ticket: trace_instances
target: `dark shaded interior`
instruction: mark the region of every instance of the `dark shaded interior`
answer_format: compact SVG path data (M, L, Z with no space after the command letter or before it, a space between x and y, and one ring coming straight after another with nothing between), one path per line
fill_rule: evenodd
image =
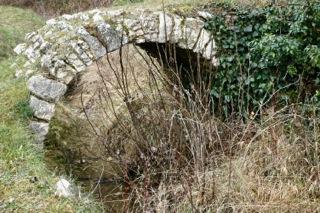
M160 65L162 65L170 79L176 83L180 82L180 85L186 90L191 91L192 87L199 91L203 91L209 89L211 84L210 80L214 72L214 67L210 61L202 57L199 53L195 53L191 50L185 49L179 47L175 44L165 43L161 43L147 42L138 45L150 55L158 60ZM171 73L174 72L175 74Z

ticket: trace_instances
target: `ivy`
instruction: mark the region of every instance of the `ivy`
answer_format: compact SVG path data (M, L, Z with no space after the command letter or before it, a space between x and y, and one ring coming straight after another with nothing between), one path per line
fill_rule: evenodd
M290 3L287 7L270 6L263 8L253 9L233 8L233 16L223 14L215 15L206 23L205 28L212 32L218 47L219 66L212 80L213 83L211 93L213 108L219 114L227 115L238 113L242 116L246 117L252 112L258 111L269 104L271 99L277 106L295 102L316 100L320 93L320 2L310 1L303 2L299 1Z

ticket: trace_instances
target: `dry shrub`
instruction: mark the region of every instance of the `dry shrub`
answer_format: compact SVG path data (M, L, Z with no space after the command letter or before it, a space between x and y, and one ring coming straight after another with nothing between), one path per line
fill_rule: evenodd
M73 13L90 9L100 7L107 7L111 5L113 1L114 0L0 0L0 5L8 5L25 8L29 8L34 10L35 11L39 14L45 17L51 17L61 15L67 13Z
M130 58L126 58L126 54L120 51L119 60L123 67L119 70L113 69L114 81L109 83L117 87L123 101L124 111L121 112L122 116L115 110L105 110L106 114L112 112L116 121L112 127L96 123L87 116L99 141L105 148L106 156L114 162L117 168L117 177L121 179L125 186L126 203L121 211L150 212L252 212L287 211L294 212L319 210L319 174L318 147L319 119L317 115L318 109L313 106L292 105L276 111L273 106L263 110L265 113L257 115L253 113L251 119L244 121L240 118L227 121L221 121L211 113L211 104L207 102L206 92L196 90L204 87L199 85L200 81L191 81L191 86L186 89L179 77L182 71L173 69L182 65L171 66L164 57L170 57L168 50L158 51L163 61L156 65L154 57L144 58L149 72L144 83L137 81L134 67L130 66ZM110 87L105 87L99 91L100 105L112 107L113 98L110 94ZM108 64L100 65L100 76L106 86L104 66L112 66L112 61L108 60ZM194 70L200 64L193 64L193 67L184 71ZM134 83L134 90L128 85ZM104 115L100 117L110 117L110 115Z
M113 60L120 60L120 68L115 67L112 58L108 58L106 63L98 62L100 82L95 96L99 107L98 113L93 113L91 109L87 107L85 102L82 103L84 112L96 140L102 146L105 153L105 160L111 162L117 174L115 178L126 185L126 196L131 201L124 207L137 210L153 208L154 202L142 206L136 202L141 200L140 195L146 196L144 200L148 202L154 188L158 188L164 180L172 183L181 181L181 174L192 174L203 170L210 163L207 156L213 153L229 152L228 145L222 141L217 144L218 131L229 131L225 126L219 126L219 121L211 118L210 111L210 104L205 101L209 98L199 93L197 85L191 86L187 89L183 87L183 82L179 77L181 70L172 70L172 65L165 60L159 63L149 55L143 54L140 48L135 47L140 56L139 61L148 71L144 73L139 72L139 66L133 62L132 56L128 55L129 51L125 48L121 49L118 58ZM199 65L197 59L191 68L196 70ZM170 53L165 51L160 51L162 58ZM172 64L176 67L181 68L180 64ZM111 73L105 71L106 65ZM166 48L159 45L157 49ZM185 66L183 72L188 72ZM219 139L226 140L227 136Z
M82 109L84 113L80 119L86 118L86 123L76 121L77 128L82 128L74 134L67 130L67 135L81 135L85 132L86 136L81 138L73 138L79 149L88 146L89 153L84 155L98 155L100 162L109 163L110 167L87 168L90 174L95 170L99 175L107 171L116 182L118 188L112 196L112 192L100 192L100 197L110 197L106 204L108 208L113 204L110 196L123 202L111 211L128 212L280 212L308 212L319 211L319 180L319 109L312 105L290 105L278 110L275 106L263 106L260 114L252 113L250 120L234 117L227 120L221 120L211 113L211 105L207 95L207 82L198 80L189 73L191 86L183 83L187 75L181 73L193 70L197 76L200 64L198 60L181 60L178 54L174 60L169 60L173 47L157 44L156 48L159 52L163 61L156 61L157 55L148 51L152 56L142 53L142 49L135 47L123 47L115 55L109 54L106 60L98 62L97 77L80 95ZM134 48L141 57L137 58L130 53L130 48ZM87 95L86 89L93 89L93 94ZM146 49L153 46L142 46ZM182 63L190 65L190 69ZM89 74L83 78L89 78Z

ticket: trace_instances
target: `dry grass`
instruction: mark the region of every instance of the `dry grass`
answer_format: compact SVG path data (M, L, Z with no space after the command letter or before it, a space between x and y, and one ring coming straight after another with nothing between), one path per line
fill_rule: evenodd
M279 116L269 118L270 123L266 126L254 122L250 124L250 130L253 134L244 139L243 135L248 128L238 123L239 135L234 135L224 143L234 143L233 155L213 155L209 157L213 163L207 166L205 171L195 171L191 176L189 172L183 176L184 181L178 185L175 183L170 185L165 181L152 197L154 202L163 204L159 209L175 209L178 213L192 210L200 212L205 211L213 212L217 211L238 212L316 212L320 210L319 199L319 163L316 159L318 154L317 146L318 140L317 136L319 121L317 117L308 121L316 125L311 127L301 126L302 120L298 113L294 116L281 112ZM170 202L168 198L169 194L174 194L174 200ZM230 134L234 134L238 131L232 130ZM224 136L222 131L220 137ZM230 128L235 128L233 124Z
M264 6L269 4L270 0L253 0L255 1L247 0L205 0L201 1L197 0L134 0L68 0L59 0L58 2L55 0L44 0L40 1L28 0L0 0L0 5L7 5L19 7L32 9L36 12L42 16L47 18L61 15L66 13L70 14L91 9L96 8L107 7L111 7L114 9L119 9L119 8L132 10L138 8L142 8L154 10L156 9L161 10L163 6L167 8L171 8L174 7L175 9L186 10L186 11L212 3L226 3L232 5L256 7L259 6Z
M121 198L125 203L117 211L148 212L296 212L315 212L320 210L319 172L319 110L316 106L304 105L292 105L275 111L273 106L266 106L263 115L252 115L250 120L244 121L240 118L227 121L222 121L210 113L210 105L202 100L206 100L197 89L197 82L193 82L194 89L186 90L179 79L164 74L180 72L171 67L158 65L154 58L139 59L137 64L126 48L121 57L110 57L108 62L98 65L98 78L95 84L98 88L91 97L96 100L96 106L100 108L98 120L90 106L81 108L87 113L86 131L92 132L84 138L80 135L71 137L77 141L89 142L91 147L101 147L100 160L112 163L112 176L119 181L118 185L122 193ZM139 64L139 62L147 69L142 73ZM101 174L102 168L96 167L96 173ZM116 106L120 106L121 110L112 110ZM110 196L110 191L101 196Z
M39 1L33 0L0 0L0 5L8 5L12 6L32 9L40 15L44 17L49 18L47 17L58 16L67 13L73 13L99 7L107 7L111 5L113 1L111 0L43 0Z

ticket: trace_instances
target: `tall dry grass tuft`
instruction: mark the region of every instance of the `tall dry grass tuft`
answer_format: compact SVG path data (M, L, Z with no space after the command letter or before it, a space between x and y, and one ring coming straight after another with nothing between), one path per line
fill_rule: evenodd
M252 212L287 211L294 212L319 210L319 154L318 145L319 124L318 107L305 105L290 105L278 110L270 104L261 107L263 113L252 114L250 119L234 118L222 121L212 113L210 100L208 93L211 83L203 69L205 61L194 60L192 54L184 52L189 57L181 58L181 50L173 46L157 44L150 52L150 45L140 46L149 52L148 56L143 55L140 47L134 47L142 56L144 65L148 71L141 82L141 74L126 51L119 50L120 69L115 68L113 59L108 58L107 63L99 63L99 74L102 86L98 93L101 110L99 122L90 117L90 113L84 109L88 120L97 139L104 148L106 161L112 162L117 180L121 180L125 187L123 198L126 201L121 211L148 212ZM123 102L121 110L115 107L119 100ZM104 71L106 67L113 72L110 79L110 73ZM114 98L115 92L119 98Z

